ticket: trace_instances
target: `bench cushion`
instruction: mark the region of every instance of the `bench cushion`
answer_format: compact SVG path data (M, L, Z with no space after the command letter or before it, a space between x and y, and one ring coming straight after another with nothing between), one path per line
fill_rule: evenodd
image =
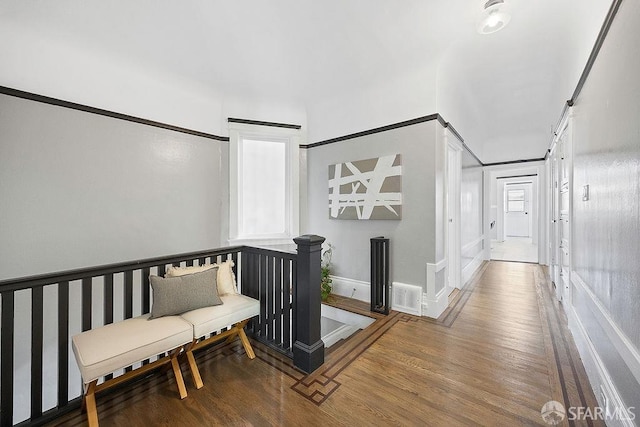
M184 344L191 342L193 338L193 326L178 316L171 316L148 320L149 314L107 325L81 333L72 337L72 345L84 383L88 383L110 373L156 355L172 350Z
M202 308L181 314L181 317L193 325L193 337L198 338L219 330L230 325L255 316L260 313L260 304L258 300L240 294L220 295L223 305Z

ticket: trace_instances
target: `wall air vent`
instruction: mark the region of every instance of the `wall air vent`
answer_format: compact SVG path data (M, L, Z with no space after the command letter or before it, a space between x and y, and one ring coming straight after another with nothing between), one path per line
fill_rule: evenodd
M392 309L398 311L414 315L421 316L421 312L422 306L421 302L422 294L422 287L395 282L392 285Z

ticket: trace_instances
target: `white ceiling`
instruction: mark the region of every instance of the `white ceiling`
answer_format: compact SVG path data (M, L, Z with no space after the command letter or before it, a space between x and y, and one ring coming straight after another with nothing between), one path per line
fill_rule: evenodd
M542 157L566 99L570 98L609 7L611 0L512 0L512 21L503 31L482 37L474 31L483 0L352 0L330 1L296 0L246 1L198 0L176 1L140 0L85 1L75 0L2 0L0 6L0 52L17 52L35 57L45 56L46 42L27 44L25 36L6 36L28 33L37 40L52 40L74 47L74 51L125 63L134 68L151 70L204 89L206 93L223 98L272 99L304 108L308 117L310 142L438 112L450 121L484 162ZM19 89L37 88L39 80L46 80L47 66L23 81L14 55L14 65L0 64L0 85L23 84ZM112 74L96 72L75 84L107 84ZM77 53L59 60L81 64ZM94 103L100 104L99 94L92 92Z

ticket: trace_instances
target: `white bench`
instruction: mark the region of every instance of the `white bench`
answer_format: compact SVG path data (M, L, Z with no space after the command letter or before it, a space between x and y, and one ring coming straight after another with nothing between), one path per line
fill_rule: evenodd
M95 393L126 381L133 377L165 364L171 363L181 399L188 396L177 358L184 346L193 340L193 326L179 316L171 316L148 320L149 314L107 325L81 333L72 337L72 346L84 383L83 409L87 410L88 423L91 427L98 426L98 419L95 398ZM168 353L168 355L137 369L98 384L99 379L118 370L163 353Z
M231 342L236 336L240 339L249 358L254 360L255 354L245 333L244 328L249 320L260 314L260 304L258 300L239 294L221 295L223 304L194 310L185 313L180 316L193 326L193 341L185 349L194 384L199 390L203 384L193 353L194 351L225 339ZM219 331L230 325L234 325L224 332L205 338L206 335Z
M224 339L229 340L239 337L249 358L254 359L255 355L243 328L251 318L259 314L260 308L259 301L240 294L222 295L223 305L200 308L179 315L169 316L148 320L149 315L133 318L80 333L72 338L73 349L82 377L85 388L83 399L83 408L87 410L88 422L91 427L99 426L95 398L97 392L121 383L133 377L165 364L171 363L181 400L188 396L177 358L183 350L187 357L190 369L196 388L201 388L203 384L194 356L193 351ZM166 352L169 355L97 385L99 379L118 370ZM204 339L204 337L231 325L228 330Z

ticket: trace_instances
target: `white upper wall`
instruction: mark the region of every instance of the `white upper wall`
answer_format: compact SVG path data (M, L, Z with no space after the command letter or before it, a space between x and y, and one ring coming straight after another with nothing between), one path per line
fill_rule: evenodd
M395 123L431 114L436 111L435 94L435 69L410 69L403 75L394 80L383 81L374 86L342 93L330 97L326 97L308 106L309 134L309 142L317 142Z
M3 59L0 69L0 84L9 87L104 109L210 133L220 134L221 100L215 88L205 86L168 71L127 60L120 55L97 49L71 38L39 28L27 27L23 24L3 21L0 27L0 55Z
M577 4L571 1L553 2L513 2L512 20L502 31L489 35L467 32L452 42L438 63L437 98L437 111L455 126L471 149L486 163L525 159L543 158L551 141L553 126L559 118L564 104L572 96L611 1L588 0Z
M450 0L446 2L409 0L398 5L387 0L349 0L337 3L296 0L237 2L187 0L176 4L149 0L104 2L69 0L46 2L5 0L0 7L0 85L28 91L220 135L226 135L226 117L231 114L251 119L308 124L310 143L439 112L450 121L484 162L543 156L564 101L570 97L611 0L540 0L534 3L512 0L513 21L502 31L488 36L479 36L475 29L484 1Z

